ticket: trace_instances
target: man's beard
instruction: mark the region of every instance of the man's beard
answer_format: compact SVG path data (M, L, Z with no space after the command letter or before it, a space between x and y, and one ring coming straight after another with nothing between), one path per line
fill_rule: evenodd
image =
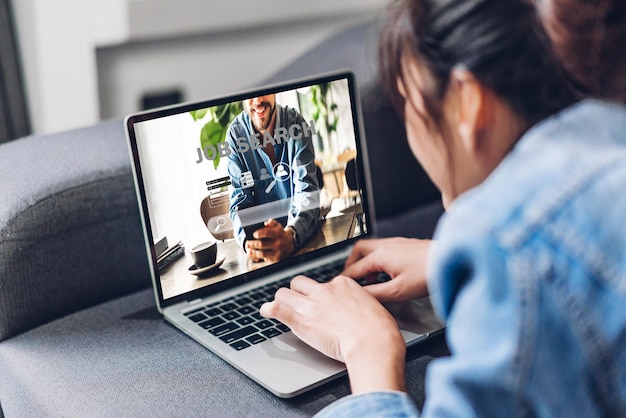
M269 108L267 114L267 119L264 124L260 121L258 116L252 107L248 110L250 118L254 127L256 131L264 131L268 128L272 121L276 109L275 106L271 106L269 102L266 101L261 103L258 107ZM262 123L262 125L259 124Z

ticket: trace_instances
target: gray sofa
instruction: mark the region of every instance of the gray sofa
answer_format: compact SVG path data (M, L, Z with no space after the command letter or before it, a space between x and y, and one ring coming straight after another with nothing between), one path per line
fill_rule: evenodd
M165 322L158 316L152 293L122 121L114 120L71 132L23 138L0 146L0 371L0 417L61 416L309 416L331 402L349 393L348 381L345 377L291 400L278 399ZM322 44L267 81L272 82L340 68L352 68L360 82L368 142L374 150L381 139L398 146L381 148L376 160L371 161L378 222L382 235L430 236L441 210L436 191L409 155L400 125L375 83L375 43L378 27L368 23L348 30ZM422 404L424 367L431 357L447 354L444 340L439 338L409 351L408 371L410 392L418 404ZM390 179L386 168L393 163L398 178Z

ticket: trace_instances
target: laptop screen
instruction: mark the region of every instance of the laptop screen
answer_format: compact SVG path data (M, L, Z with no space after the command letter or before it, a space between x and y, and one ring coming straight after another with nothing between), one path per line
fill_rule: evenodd
M352 75L338 74L210 101L179 105L129 116L126 122L145 234L156 286L162 303L188 298L191 293L223 288L243 280L249 280L348 244L369 231L370 219L362 178L362 156Z

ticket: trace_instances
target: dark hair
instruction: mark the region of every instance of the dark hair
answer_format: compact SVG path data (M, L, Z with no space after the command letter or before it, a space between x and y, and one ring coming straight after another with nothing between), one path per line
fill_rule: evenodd
M554 43L556 52L562 59L565 67L573 76L575 80L585 87L588 95L608 99L618 100L626 103L626 2L622 0L550 0L549 12L545 17L545 24Z
M402 107L404 102L397 88L397 80L406 80L402 70L402 60L407 52L413 55L423 68L427 69L434 77L434 84L421 92L428 115L422 115L441 129L441 103L447 88L451 71L460 66L473 74L479 82L491 90L511 107L529 126L555 113L578 100L572 83L560 62L551 49L551 43L542 25L535 7L530 0L403 0L393 3L389 20L383 30L379 47L381 80L393 102Z

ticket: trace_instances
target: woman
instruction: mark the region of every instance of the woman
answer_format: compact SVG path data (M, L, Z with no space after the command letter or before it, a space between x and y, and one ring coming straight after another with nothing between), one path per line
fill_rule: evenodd
M626 416L626 273L624 220L626 216L626 108L590 100L578 103L564 70L555 59L532 2L523 0L405 0L398 4L381 42L381 71L403 114L412 151L441 192L448 211L438 227L428 262L428 290L420 277L422 242L406 240L363 241L357 244L343 274L324 286L302 276L294 278L289 289L279 289L273 302L261 306L261 314L284 321L303 340L332 357L346 362L353 394L321 411L325 416L406 415L418 414L404 391L404 342L393 319L379 301L405 299L430 292L437 311L446 321L450 357L435 360L429 368L423 416ZM379 270L393 277L389 283L361 287L351 280Z

